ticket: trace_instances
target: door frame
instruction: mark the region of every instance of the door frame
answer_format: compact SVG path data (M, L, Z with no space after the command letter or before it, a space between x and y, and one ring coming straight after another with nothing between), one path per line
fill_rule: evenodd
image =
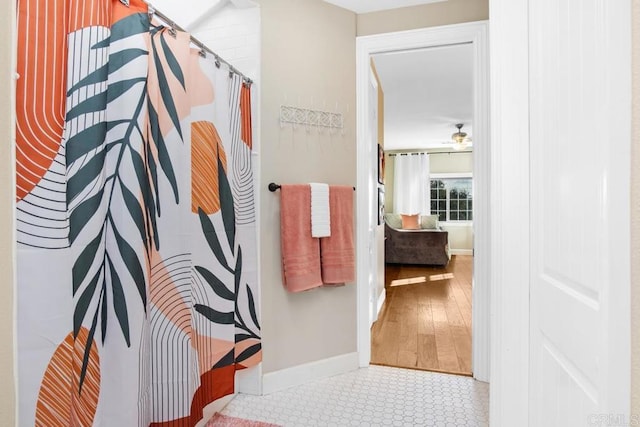
M374 165L369 161L367 131L369 127L368 106L368 81L371 55L390 52L469 43L473 45L474 81L474 243L475 252L473 272L472 343L473 352L472 363L474 378L483 381L489 381L490 286L491 241L490 236L491 210L489 186L491 169L490 162L492 149L489 134L489 53L488 20L468 23L357 37L356 44L357 128L357 218L367 219L377 197L377 185L372 185L371 180ZM367 221L357 221L357 348L360 367L369 366L371 354L371 335L369 317L369 273L378 267L369 265L369 251L376 243L368 241Z
M491 179L492 198L491 227L491 294L492 314L490 334L491 338L491 384L490 417L492 425L499 426L529 425L529 330L530 240L529 229L530 223L529 110L529 79L528 0L490 0L490 17L492 36L490 42L490 52L492 164ZM505 204L500 198L501 194L509 194L509 204Z

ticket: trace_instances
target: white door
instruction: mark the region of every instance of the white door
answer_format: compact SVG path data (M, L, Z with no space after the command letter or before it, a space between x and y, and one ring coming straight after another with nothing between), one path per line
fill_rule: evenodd
M630 328L629 323L629 246L630 70L630 2L626 0L529 0L530 188L530 233L531 245L529 418L531 426L629 425Z

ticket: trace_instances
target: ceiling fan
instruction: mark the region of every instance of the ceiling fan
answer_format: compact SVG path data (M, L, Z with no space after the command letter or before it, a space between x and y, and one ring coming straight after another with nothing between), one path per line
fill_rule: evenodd
M447 144L453 143L453 149L457 151L463 150L471 145L472 139L466 134L468 133L461 131L464 124L459 123L454 126L457 128L457 132L453 133L451 136L451 142L447 142Z

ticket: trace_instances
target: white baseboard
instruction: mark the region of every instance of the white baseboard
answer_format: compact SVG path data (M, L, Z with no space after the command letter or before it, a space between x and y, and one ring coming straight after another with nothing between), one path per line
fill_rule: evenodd
M377 314L376 319L379 315L383 305L386 298L386 289L383 289L378 299L377 306Z
M450 254L453 255L469 255L469 256L473 255L473 250L471 249L450 249Z
M333 357L265 374L262 383L263 387L262 390L264 395L325 378L355 370L359 367L358 353L354 352L343 355Z
M256 366L235 372L235 389L237 393L253 395L261 395L262 366L262 362Z

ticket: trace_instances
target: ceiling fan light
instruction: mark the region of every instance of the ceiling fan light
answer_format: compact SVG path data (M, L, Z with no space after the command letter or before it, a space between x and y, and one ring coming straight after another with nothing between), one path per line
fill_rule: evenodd
M458 143L460 143L464 142L464 141L467 136L468 135L464 132L457 132L453 134L452 135L452 140Z
M465 149L467 145L465 144L467 143L456 143L455 145L454 143L453 149L456 151L460 151Z
M467 133L463 132L462 131L463 123L459 123L455 125L457 129L457 132L453 133L451 137L452 140L459 144L465 142L465 138L467 137Z

